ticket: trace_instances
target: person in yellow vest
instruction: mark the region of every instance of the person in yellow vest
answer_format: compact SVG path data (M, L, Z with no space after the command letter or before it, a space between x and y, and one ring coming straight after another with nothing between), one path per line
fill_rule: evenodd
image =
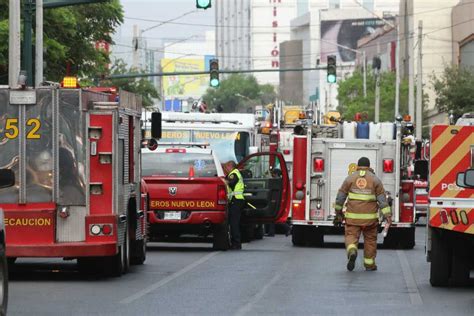
M228 161L225 165L224 170L226 174L226 179L228 187L229 213L229 220L231 240L231 249L237 250L241 250L240 222L241 216L242 211L245 205L244 190L244 183L243 178L234 161Z
M361 233L364 235L364 265L367 271L373 271L378 270L375 261L377 246L377 234L379 217L378 212L379 208L390 226L391 223L391 209L387 201L384 188L381 181L370 167L370 160L365 157L359 158L357 170L346 178L338 192L335 205L336 215L333 224L341 226L345 217L345 243L348 257L347 268L350 272L354 269L357 256L358 243ZM343 207L347 198L346 212L343 214Z

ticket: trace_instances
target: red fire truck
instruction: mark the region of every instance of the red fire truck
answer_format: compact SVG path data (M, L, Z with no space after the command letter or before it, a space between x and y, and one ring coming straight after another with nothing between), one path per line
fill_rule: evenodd
M294 145L292 203L293 245L306 245L323 246L325 234L336 234L342 232L343 228L334 227L333 222L335 214L334 204L338 190L346 177L356 169L358 159L363 156L368 157L371 162L371 166L382 181L392 206L393 216L393 224L384 240L384 246L389 247L413 248L415 244L415 217L413 205L414 181L409 172L412 168L411 149L413 136L413 124L400 119L396 124L392 123L345 122L341 125L332 126L319 124L315 125L310 124L295 127ZM360 126L366 130L359 131Z
M433 286L465 285L469 282L470 270L474 269L474 114L466 115L454 125L437 125L432 128L431 135L430 176L430 197L427 246L427 259L430 263L430 282Z
M146 254L146 217L140 206L140 126L141 102L135 95L122 91L118 93L106 93L83 89L69 89L47 87L34 90L18 90L0 89L0 167L14 170L17 180L16 186L5 190L0 196L0 208L4 208L7 239L6 251L11 263L18 257L61 257L67 259L77 259L81 270L118 276L127 271L130 263L143 264Z

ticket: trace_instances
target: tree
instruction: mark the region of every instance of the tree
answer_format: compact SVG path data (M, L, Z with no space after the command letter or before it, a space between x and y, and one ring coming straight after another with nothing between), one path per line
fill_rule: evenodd
M153 99L159 99L160 97L158 92L152 83L146 78L135 79L133 78L123 78L121 79L117 79L105 80L101 82L101 86L111 86L131 92L141 96L143 103L143 107L148 108L152 108L154 104ZM116 59L112 67L110 72L112 75L125 74L133 74L139 73L133 69L129 69L124 61L120 59Z
M442 75L438 77L435 75L432 76L432 82L436 95L435 105L440 112L448 112L452 111L455 117L458 117L465 113L474 112L474 70L470 68L446 65Z
M358 69L347 79L339 83L338 97L339 103L338 109L346 119L352 119L356 113L367 113L369 120L374 120L375 110L375 76L369 72L367 76L367 97L364 97L363 90L363 73ZM396 77L394 72L385 72L381 73L380 84L380 121L394 121L395 117L395 91ZM408 110L408 82L406 80L401 82L400 89L400 113L405 114Z
M95 42L102 41L112 43L111 35L117 26L123 22L123 11L119 0L112 0L108 2L44 10L44 45L46 52L44 59L47 65L44 72L47 79L53 81L59 81L64 77L66 70L66 65L70 64L72 73L81 77L95 77L104 73L110 61L108 54L95 49ZM8 81L8 0L0 0L0 84Z
M221 106L225 112L244 112L247 107L259 104L266 104L272 102L275 98L276 95L273 86L268 84L264 85L259 84L254 76L250 75L236 74L232 74L228 78L221 80L219 88L209 88L203 98L204 101L209 105L211 109Z

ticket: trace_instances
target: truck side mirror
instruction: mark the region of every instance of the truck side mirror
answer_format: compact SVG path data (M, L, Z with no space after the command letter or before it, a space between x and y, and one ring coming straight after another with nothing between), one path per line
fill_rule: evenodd
M156 139L160 139L162 136L162 113L160 112L153 112L151 118L151 137Z
M3 188L10 187L14 185L15 185L15 175L13 171L9 169L0 169L0 188Z
M465 173L461 172L457 174L456 180L456 184L458 187L465 188Z
M470 188L474 188L474 169L470 169L465 172L464 181L465 185Z

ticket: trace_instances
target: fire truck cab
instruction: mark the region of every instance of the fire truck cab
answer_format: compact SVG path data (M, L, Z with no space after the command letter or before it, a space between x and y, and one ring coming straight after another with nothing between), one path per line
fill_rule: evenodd
M6 252L12 263L16 257L58 257L68 259L77 259L81 270L118 276L127 271L130 263L143 264L146 254L146 217L140 207L140 128L141 100L134 95L123 91L115 95L84 89L66 89L51 87L46 87L33 90L21 90L0 89L0 168L12 169L17 177L16 185L3 191L0 197L0 207L4 209L6 230Z

